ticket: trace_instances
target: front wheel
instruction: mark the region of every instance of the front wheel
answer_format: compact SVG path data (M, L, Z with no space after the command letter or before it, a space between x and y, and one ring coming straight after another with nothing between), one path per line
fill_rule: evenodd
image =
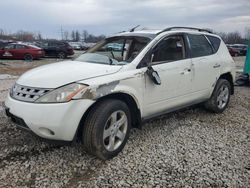
M63 52L59 52L58 54L58 58L61 59L65 59L66 58L66 54Z
M217 113L222 113L227 107L229 103L230 99L231 90L231 86L228 80L223 79L219 79L215 87L211 97L206 103L205 101L205 108L210 111Z
M99 158L103 160L111 159L117 155L121 152L125 145L128 139L131 126L131 117L130 112L126 104L119 100L109 99L98 103L89 113L84 125L82 139L83 137L83 143L86 149L91 153L95 155Z

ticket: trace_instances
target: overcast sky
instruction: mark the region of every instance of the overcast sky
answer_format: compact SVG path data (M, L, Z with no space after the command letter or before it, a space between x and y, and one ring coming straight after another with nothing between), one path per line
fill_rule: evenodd
M139 24L144 27L160 29L171 26L193 26L203 28L210 28L219 31L229 32L234 31L239 31L243 33L246 26L250 27L250 0L160 0L1 0L0 9L1 16L0 27L9 32L14 32L21 29L36 32L40 31L44 37L60 37L60 29L62 25L63 30L69 30L76 29L81 30L85 29L94 34L103 34L107 35L128 29Z

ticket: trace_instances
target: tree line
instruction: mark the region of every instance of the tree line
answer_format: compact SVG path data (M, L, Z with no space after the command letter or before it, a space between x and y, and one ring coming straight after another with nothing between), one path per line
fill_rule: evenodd
M84 42L88 42L95 43L105 38L105 35L99 35L89 34L87 30L84 30L81 32L77 30L72 30L71 32L67 31L63 31L61 34L61 40L76 42L80 42L78 41ZM36 32L32 32L20 30L14 33L11 33L7 32L0 28L0 40L7 40L26 41L36 41L50 39L48 38L44 38L40 32L34 33Z
M94 43L99 41L105 38L105 35L97 35L91 34L86 30L82 30L81 32L78 30L73 30L71 31L61 31L61 40L79 42L77 41L86 42L92 42ZM28 41L32 41L41 40L45 39L40 32L35 32L37 33L26 31L20 30L14 33L9 33L0 28L0 39L3 40L9 40ZM210 29L207 29L218 35L223 39L225 43L230 44L237 44L235 43L243 44L247 44L248 40L250 40L250 27L246 27L245 30L244 35L241 35L238 31L226 33L227 32L217 32Z
M77 30L72 30L71 32L67 31L63 31L61 34L62 41L63 40L77 42L82 41L86 42L90 42L95 43L105 38L105 35L96 35L98 36L91 34L89 34L87 30L84 30L81 32Z
M224 32L213 32L216 34L220 36L226 44L247 44L250 39L250 27L246 27L245 29L244 36L241 35L238 31L226 33Z

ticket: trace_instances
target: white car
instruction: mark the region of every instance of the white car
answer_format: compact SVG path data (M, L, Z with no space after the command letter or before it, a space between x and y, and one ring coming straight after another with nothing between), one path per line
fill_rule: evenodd
M221 38L204 30L193 28L185 28L173 27L161 31L147 30L124 32L105 39L74 60L56 63L39 67L27 72L20 77L12 88L5 102L7 115L21 128L31 131L42 138L65 141L72 141L77 138L81 140L86 150L104 160L114 157L122 150L128 139L131 128L140 128L142 123L150 118L169 112L202 102L207 110L217 113L222 113L227 107L231 96L234 92L235 66L234 62ZM123 48L111 49L114 44Z

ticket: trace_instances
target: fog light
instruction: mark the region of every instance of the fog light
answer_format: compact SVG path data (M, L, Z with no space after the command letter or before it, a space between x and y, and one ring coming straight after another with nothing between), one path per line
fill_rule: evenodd
M52 136L56 134L51 130L46 128L40 127L42 128L39 128L40 133L46 136Z

